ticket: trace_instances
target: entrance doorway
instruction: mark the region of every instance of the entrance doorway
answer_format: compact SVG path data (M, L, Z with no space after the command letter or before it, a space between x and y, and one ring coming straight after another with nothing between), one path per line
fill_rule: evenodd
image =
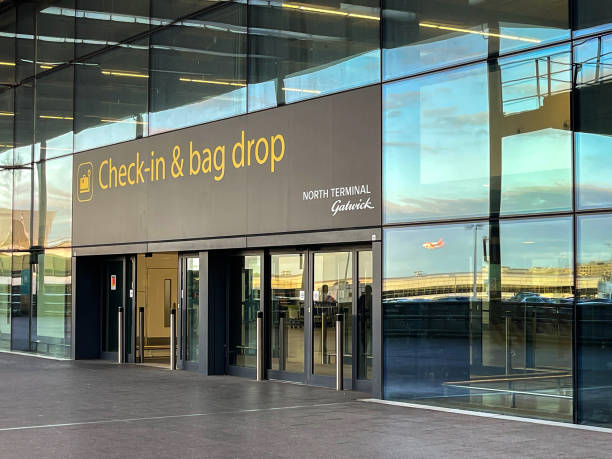
M373 265L371 247L353 247L336 249L288 251L270 254L270 293L268 374L270 378L302 381L311 384L329 386L335 385L337 351L336 346L336 314L343 315L342 335L344 340L344 387L351 388L358 386L366 389L372 374L372 271Z
M170 354L171 310L177 308L178 294L178 266L179 260L178 253L168 253L140 254L137 257L137 305L138 313L136 345L138 349L138 354L144 364L167 367L170 365ZM142 330L140 324L142 320L140 314L144 314L144 326ZM140 351L141 334L144 345Z

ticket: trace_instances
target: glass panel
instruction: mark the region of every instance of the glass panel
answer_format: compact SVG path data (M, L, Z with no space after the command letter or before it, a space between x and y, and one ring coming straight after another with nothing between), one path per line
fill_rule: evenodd
M385 231L383 303L384 325L384 392L386 398L438 405L570 421L572 417L572 218L508 221L497 224L476 223L405 228Z
M612 237L610 233L612 222L612 215L583 216L578 218L578 229L577 278L579 298L577 304L577 332L578 346L577 350L578 408L578 422L612 427L612 251Z
M352 360L353 356L352 347L352 252L333 252L329 253L314 253L313 324L313 373L319 375L336 376L336 314L343 314L344 356L344 377L350 379L352 375Z
M584 209L612 206L612 166L609 160L609 153L612 148L612 35L582 41L575 46L575 61L577 66L575 98L575 115L574 123L575 129L576 157L577 207Z
M535 46L554 41L569 38L568 8L567 0L542 0L534 3L528 0L514 0L510 2L495 2L447 0L432 2L413 0L383 0L383 72L385 80L452 64Z
M199 361L199 258L195 257L191 257L186 259L187 270L186 275L186 329L187 333L186 340L186 360L191 361Z
M119 42L133 36L149 30L149 0L135 0L118 2L113 0L78 0L77 5L76 20L77 56L82 56L98 50L106 46L115 45ZM50 7L43 11L53 15L64 14L70 14L70 10L62 10L56 7Z
M0 190L3 190L0 194L0 250L10 250L12 247L12 216L13 178L13 171L0 170Z
M248 109L252 111L293 102L376 82L380 80L379 17L379 0L352 0L345 2L326 2L319 0L306 0L298 2L269 3L249 0L249 82Z
M74 72L72 67L46 75L37 80L36 93L36 133L35 160L43 160L70 154L73 150L73 84Z
M71 295L72 291L71 282L71 249L53 249L38 256L37 288L35 298L35 305L32 316L32 350L38 354L47 355L59 358L71 358Z
M64 64L74 59L74 49L75 19L74 11L75 5L75 0L53 0L51 1L39 2L37 15L36 30L37 66L36 73L44 72L58 65ZM72 106L72 94L69 99Z
M571 210L571 135L569 129L570 52L567 47L559 47L492 62L388 84L383 87L383 167L384 217L386 222L429 220L434 219L566 210Z
M372 251L360 251L358 254L358 273L359 277L358 288L359 297L357 303L358 344L359 348L358 353L358 379L372 379L372 373L373 352L372 345L372 300L373 270Z
M65 186L72 181L72 156L36 163L34 173L34 194L33 237L33 245L44 247L69 247L71 243L72 217L72 188Z
M12 262L11 297L11 350L28 352L31 351L31 297L32 279L30 267L30 255L26 253L13 253Z
M497 91L501 85L501 119L496 118L499 101L490 101L489 112L492 180L490 186L492 197L498 187L497 179L501 176L501 214L511 214L572 210L572 163L570 121L571 54L567 45L500 60L499 71L493 66L489 68L489 90ZM498 200L491 198L491 205ZM494 214L498 210L491 208Z
M235 257L232 264L232 282L230 296L229 325L229 340L230 344L229 355L229 364L246 367L256 367L257 345L257 313L260 309L261 288L260 284L261 274L261 259L260 255Z
M15 83L15 71L16 67L15 50L16 15L16 8L12 8L0 14L0 84L10 84ZM4 107L0 107L0 110L4 110Z
M201 10L209 8L219 2L217 2L198 0L174 0L170 2L166 0L151 0L151 25L154 26L163 25L177 18L182 17Z
M574 29L576 29L575 35L578 36L605 30L612 30L612 3L600 0L573 0L574 6Z
M13 194L12 229L12 244L14 250L26 250L30 248L31 222L31 198L32 176L32 171L28 169L18 169L14 171L13 180L14 189Z
M271 366L272 370L282 370L297 373L304 373L304 323L305 275L304 267L305 261L304 253L294 254L271 255L271 261L272 267L271 280L272 315L271 346L272 353Z
M10 350L11 340L11 257L11 253L0 252L0 350Z
M487 92L482 90L487 84L486 65L478 65L462 69L385 85L383 89L383 172L384 222L393 222L480 215L486 215L488 211L489 159L489 125ZM461 164L461 175L457 174L458 164Z
M33 82L29 81L16 88L15 92L14 141L14 150L13 157L15 165L24 165L30 163L33 157L33 150L32 146L34 135L33 124L34 118L33 103Z
M4 87L0 87L0 165L13 165L14 129L14 102L13 98L14 92L13 88ZM2 69L2 65L0 65L0 73Z
M36 26L35 19L37 6L35 2L20 2L17 8L16 62L16 82L19 82L28 77L32 76L34 72L35 52L34 37L36 33Z
M142 137L147 134L148 68L148 39L130 44L96 56L77 66L76 71L75 121L75 152Z
M246 112L246 5L239 3L226 3L202 15L181 22L151 36L151 99L150 132L152 134L232 116ZM218 2L201 2L202 7Z

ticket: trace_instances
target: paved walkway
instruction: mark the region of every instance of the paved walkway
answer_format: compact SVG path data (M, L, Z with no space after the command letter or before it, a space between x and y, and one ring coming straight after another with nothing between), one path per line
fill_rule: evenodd
M193 373L130 365L120 366L105 362L62 362L0 353L0 458L19 458L206 457L369 457L450 458L537 457L611 458L612 434L363 402L358 400L363 394L275 382L260 383L236 377L204 377Z

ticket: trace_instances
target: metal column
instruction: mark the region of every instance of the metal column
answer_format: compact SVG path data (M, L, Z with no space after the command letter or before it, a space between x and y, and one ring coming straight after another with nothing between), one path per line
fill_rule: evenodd
M336 390L341 391L343 390L343 362L344 346L343 339L344 341L343 330L343 314L337 314L336 317Z
M176 370L176 310L174 307L170 312L170 370Z
M279 321L278 338L279 370L284 371L286 367L286 360L287 338L287 334L285 320L286 315L285 311L279 311Z
M139 307L139 357L140 363L144 363L144 327L145 323L144 318L144 307Z
M257 381L262 381L264 378L264 356L263 347L264 343L263 336L263 311L257 311L257 351L256 349L257 357L257 366L256 370L257 376Z
M118 363L124 363L124 308L120 306L118 309Z

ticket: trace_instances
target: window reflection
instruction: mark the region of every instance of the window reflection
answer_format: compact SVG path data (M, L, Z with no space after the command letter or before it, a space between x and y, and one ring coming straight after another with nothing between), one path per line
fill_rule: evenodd
M13 179L13 198L12 221L12 245L14 250L26 250L30 248L31 238L31 198L32 176L31 166L27 166L27 168L14 170Z
M75 128L75 152L142 137L147 134L148 72L148 38L146 40L126 45L97 56L78 65L76 69Z
M7 170L0 170L0 190L3 190L0 194L0 250L10 250L12 247L12 210L13 204L12 200L13 196L13 171Z
M35 160L43 160L70 154L73 150L73 87L74 71L72 67L46 75L37 80L36 95L36 131Z
M71 245L72 219L72 188L66 185L71 183L72 177L72 157L68 156L62 158L35 163L34 168L34 180L33 227L32 231L33 237L33 244L42 247L65 247Z
M385 85L383 89L383 174L384 216L386 222L434 219L439 216L453 217L483 215L488 212L489 135L487 94L481 89L487 85L486 67L482 64L454 71ZM457 164L461 164L461 174L457 174Z
M569 131L569 94L571 73L569 47L560 47L541 51L385 85L383 89L383 185L385 222L393 222L565 210L571 209L571 135Z
M57 66L74 60L75 34L75 20L74 9L76 0L48 0L37 4L36 31L36 73L44 72ZM48 14L50 10L62 14Z
M14 35L16 31L16 7L3 11L0 17L0 84L10 84L15 82L15 70L16 66L15 53L15 39ZM0 107L1 111L5 107Z
M574 34L577 36L600 31L612 29L612 3L600 0L573 0L574 6L574 28L578 31Z
M0 252L0 350L10 350L11 330L11 254L6 252Z
M240 3L227 3L219 5L215 2L201 2L201 7L208 6L209 11L199 16L178 23L173 26L151 36L151 96L150 133L156 133L232 116L246 112L246 6Z
M610 233L612 222L612 214L584 216L578 218L578 230L577 277L579 298L577 304L577 328L578 348L577 352L578 392L578 422L606 426L612 426L612 271L612 237Z
M575 48L575 60L577 64L577 77L575 95L576 156L577 206L582 209L612 206L612 168L609 163L609 152L612 147L612 71L612 35L582 41Z
M24 165L31 162L33 157L33 150L32 146L34 135L34 86L33 82L29 81L17 87L15 91L14 130L14 139L13 160L15 165Z
M248 108L252 111L298 101L375 82L380 79L379 19L379 2L371 0L355 0L334 5L316 0L309 0L300 2L285 2L273 5L249 1L249 85Z
M568 10L567 1L547 0L535 3L524 0L513 1L508 3L474 1L469 3L456 0L446 0L434 2L424 2L412 0L383 0L383 73L385 80L464 61L540 45L569 37Z
M564 420L571 420L572 400L571 332L572 327L572 221L568 218L551 219L431 226L386 230L385 235L383 302L385 363L385 398L420 401L427 403Z
M11 88L6 88L0 87L0 165L13 165L13 159L14 133L13 131L14 115L14 103L13 98L14 90Z
M62 358L70 358L71 330L71 310L72 306L71 295L71 249L46 250L44 254L38 255L33 275L36 286L32 311L32 341L31 350L39 354Z
M149 16L149 0L132 0L128 2L118 2L111 0L78 0L78 5L76 11L68 9L62 9L54 5L48 7L42 12L49 15L76 15L77 56L83 56L106 46L115 45L121 41L148 30L150 21Z

